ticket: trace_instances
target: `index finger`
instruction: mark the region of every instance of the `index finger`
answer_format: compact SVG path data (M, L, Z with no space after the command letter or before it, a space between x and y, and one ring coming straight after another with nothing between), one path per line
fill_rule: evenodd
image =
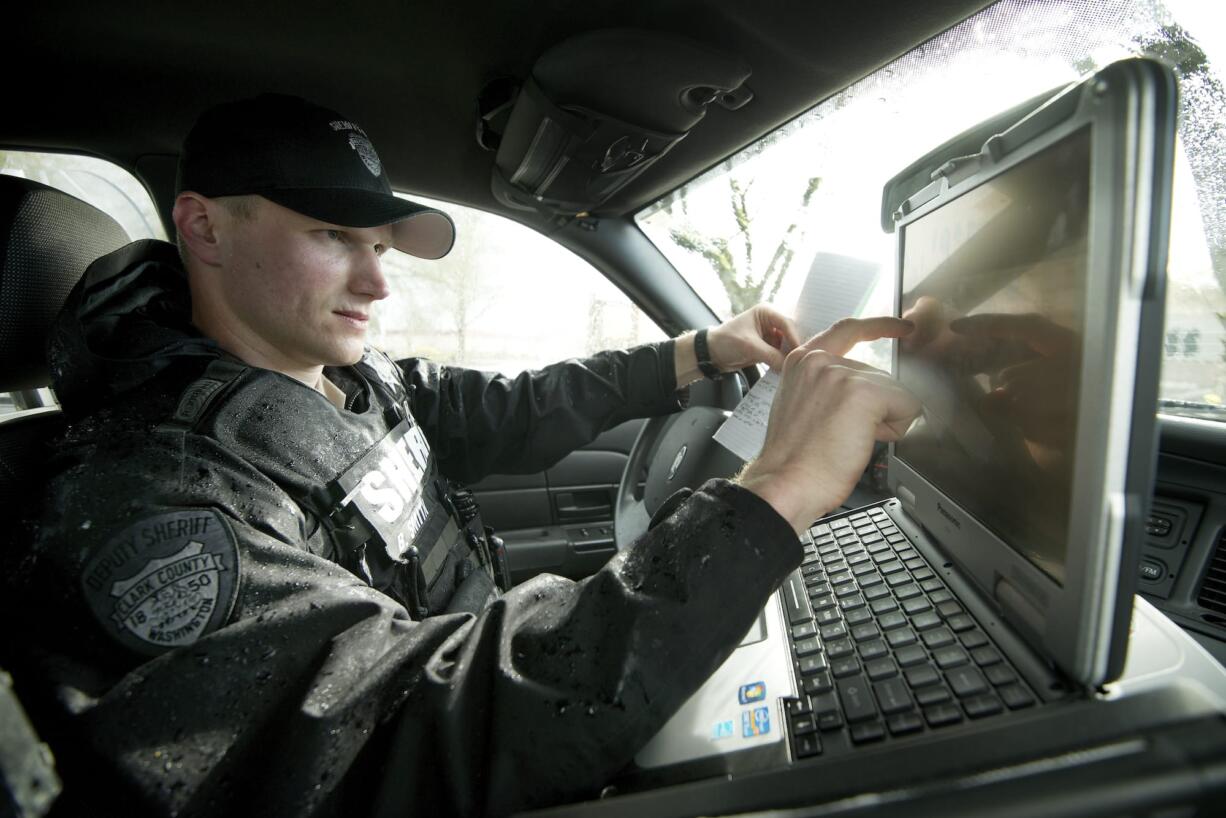
M802 346L806 351L823 350L842 357L858 343L885 338L902 338L914 329L915 324L910 320L883 316L863 319L848 318L838 321L823 332L815 336Z

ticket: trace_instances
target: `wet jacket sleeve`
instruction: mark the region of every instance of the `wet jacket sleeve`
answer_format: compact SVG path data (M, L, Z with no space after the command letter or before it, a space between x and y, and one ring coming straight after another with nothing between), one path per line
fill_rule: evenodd
M477 616L457 613L414 623L399 605L319 555L322 542L308 520L267 478L209 440L137 431L73 450L61 459L27 587L39 589L22 603L46 680L65 716L67 740L56 745L65 774L92 809L120 797L124 814L234 815L407 814L503 814L522 807L593 795L730 652L781 578L801 561L801 549L790 527L756 495L720 480L709 483L667 520L585 582L542 576L511 591ZM204 603L150 597L129 579L134 565L154 585L182 576L171 565L117 549L115 540L136 547L165 534L179 566L237 573L225 621L202 630L191 643L144 656L118 637L117 622L134 623L143 605L183 605L188 614ZM224 543L165 526L166 514L198 509L224 520L235 551L228 565ZM100 548L123 567L88 591L87 566L98 572ZM150 519L162 526L152 534L138 526ZM111 617L91 609L110 604Z
M667 341L620 351L606 351L585 359L571 359L537 370L528 370L513 378L474 370L442 366L420 359L408 359L397 362L411 387L413 415L423 428L439 460L443 474L470 483L492 473L533 473L551 466L571 451L591 441L602 431L630 419L667 414L678 410L673 341Z

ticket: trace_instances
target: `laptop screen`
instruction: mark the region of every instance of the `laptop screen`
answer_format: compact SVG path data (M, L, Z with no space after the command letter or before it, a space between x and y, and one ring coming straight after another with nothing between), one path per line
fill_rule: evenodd
M895 455L1062 586L1065 574L1085 311L1089 213L1090 127L1084 127L903 227L901 312L918 324L914 334L900 343L897 377L924 402L924 415L895 447Z

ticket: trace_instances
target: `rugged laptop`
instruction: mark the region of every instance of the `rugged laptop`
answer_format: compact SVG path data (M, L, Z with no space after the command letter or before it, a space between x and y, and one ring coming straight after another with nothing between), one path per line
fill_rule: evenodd
M919 329L895 348L895 374L924 403L924 414L889 452L889 483L895 499L821 520L807 532L804 564L783 586L734 655L636 757L630 788L702 776L823 763L871 748L959 730L995 729L1021 714L1089 699L1124 669L1144 512L1152 474L1176 100L1171 71L1154 61L1128 59L1057 93L971 154L950 159L894 209L899 314L915 319Z

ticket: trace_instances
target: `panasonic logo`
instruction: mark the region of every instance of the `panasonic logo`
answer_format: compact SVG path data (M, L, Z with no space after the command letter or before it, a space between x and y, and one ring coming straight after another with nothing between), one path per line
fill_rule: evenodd
M960 529L961 525L960 520L947 510L937 501L937 511L957 528Z

